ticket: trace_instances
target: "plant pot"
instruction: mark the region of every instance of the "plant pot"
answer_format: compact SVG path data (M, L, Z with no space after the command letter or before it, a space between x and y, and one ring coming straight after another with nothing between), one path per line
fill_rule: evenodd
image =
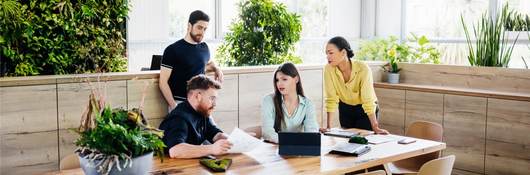
M388 75L388 83L393 84L398 84L399 82L400 74L398 73L390 73L386 74Z
M143 175L147 174L152 170L153 152L152 152L145 154L132 159L132 166L130 167L124 167L124 165L125 161L121 160L120 160L119 164L120 162L121 171L119 171L115 165L112 168L112 169L109 174L112 175ZM98 173L96 168L93 163L100 163L98 162L90 162L86 159L81 157L79 157L81 167L86 175L98 175L102 173Z

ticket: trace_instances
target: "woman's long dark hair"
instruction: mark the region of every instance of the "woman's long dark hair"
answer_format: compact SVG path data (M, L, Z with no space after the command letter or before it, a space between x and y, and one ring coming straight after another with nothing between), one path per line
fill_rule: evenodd
M277 87L277 73L280 72L293 78L298 77L298 83L297 81L296 87L297 95L302 95L300 96L305 97L304 92L302 86L301 79L298 71L293 63L288 62L279 66L277 70L274 73L273 80L273 84L275 92L273 98L275 110L275 117L274 128L276 132L280 132L281 130L281 126L284 116L283 110L282 107L282 95L279 91Z
M354 55L354 54L350 46L350 45L346 39L340 36L338 36L331 38L328 42L328 44L332 44L336 46L340 52L341 51L344 49L346 50L348 59L351 61L351 59Z

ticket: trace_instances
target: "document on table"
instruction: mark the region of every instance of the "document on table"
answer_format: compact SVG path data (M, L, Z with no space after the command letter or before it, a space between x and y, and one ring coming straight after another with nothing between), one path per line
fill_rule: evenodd
M227 152L229 153L237 153L248 152L262 144L261 140L258 139L250 135L244 131L236 127L228 137L228 141L232 143L233 144L232 148Z
M368 143L374 144L378 144L393 141L397 140L399 139L395 137L390 135L382 135L376 134L378 135L369 135L365 137L368 141Z

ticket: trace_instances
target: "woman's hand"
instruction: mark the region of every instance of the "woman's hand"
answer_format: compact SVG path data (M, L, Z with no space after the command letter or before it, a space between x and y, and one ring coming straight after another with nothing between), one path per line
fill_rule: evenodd
M330 131L330 128L321 128L318 130L322 133Z
M390 133L387 131L387 130L379 128L380 127L376 127L372 129L374 130L373 131L377 134L382 134L385 135Z

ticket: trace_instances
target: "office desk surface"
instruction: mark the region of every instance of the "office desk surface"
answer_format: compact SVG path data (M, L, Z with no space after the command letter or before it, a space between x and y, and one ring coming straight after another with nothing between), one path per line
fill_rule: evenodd
M383 164L445 149L445 143L419 139L416 142L404 145L400 144L395 141L388 142L375 145L369 145L372 147L371 151L359 157L342 156L328 153L335 144L340 143L347 142L347 139L322 135L322 141L321 156L311 157L283 157L278 154L278 146L270 143L264 143L250 152L242 154L234 154L219 156L217 158L232 158L233 162L226 174L269 174L273 175L278 174L337 174L361 170L366 168ZM211 171L200 165L198 159L164 159L163 164L155 157L153 174L214 174ZM65 170L53 173L54 174L83 174L82 170L78 168L79 169ZM390 135L388 136L399 138L407 138L402 136Z

